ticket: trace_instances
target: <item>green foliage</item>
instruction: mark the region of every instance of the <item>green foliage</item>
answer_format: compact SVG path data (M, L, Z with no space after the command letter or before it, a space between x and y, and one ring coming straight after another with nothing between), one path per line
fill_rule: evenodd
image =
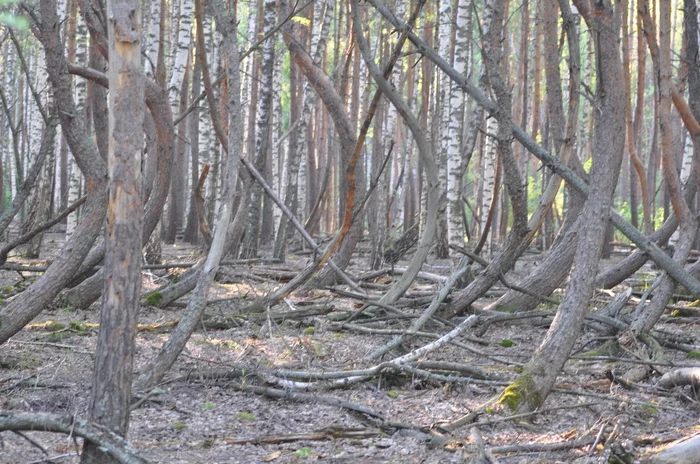
M172 428L177 431L181 431L187 428L187 425L183 423L179 423L179 422L172 425Z
M0 24L4 24L6 26L17 29L26 29L29 25L29 21L23 16L16 15L8 11L4 11L10 6L18 3L18 0L0 0Z
M395 399L399 397L400 393L396 391L389 391L388 393L387 391L387 397L388 395L391 399Z
M211 448L214 442L214 440L210 438L211 439L208 439L204 440L203 444L203 448Z
M0 23L12 28L21 29L25 29L29 26L29 22L25 17L21 16L14 15L8 12L2 12L0 15Z
M156 306L157 306L162 302L163 298L162 294L158 292L153 292L146 297L146 301L149 305Z
M507 339L505 339L500 342L499 343L500 346L507 348L514 346L516 344L514 341Z
M700 360L700 351L695 350L687 353L687 358L693 360Z
M310 27L311 25L311 20L302 16L295 16L291 18L291 21L295 22L305 27Z
M306 335L313 335L315 332L315 327L311 326L304 329L303 334Z
M210 410L215 408L215 405L211 402L208 401L204 403L203 406L204 409L210 409Z
M294 453L296 457L308 457L312 455L314 451L310 448L306 447L298 450Z

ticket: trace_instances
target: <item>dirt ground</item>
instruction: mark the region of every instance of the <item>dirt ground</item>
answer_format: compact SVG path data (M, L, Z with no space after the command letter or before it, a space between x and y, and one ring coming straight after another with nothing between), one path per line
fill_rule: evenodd
M470 462L470 427L457 428L448 446L429 441L431 434L410 429L382 430L367 416L316 401L278 400L235 389L231 380L192 374L210 371L225 371L239 365L313 372L358 369L374 365L362 358L387 341L389 336L337 330L321 316L298 321L277 323L251 317L235 328L198 330L158 391L132 412L128 439L149 462L160 463L433 463ZM688 388L661 393L651 387L661 374L673 368L665 366L631 391L609 380L607 371L620 376L630 365L616 362L570 360L556 386L563 391L550 395L540 413L529 418L501 420L512 413L498 408L490 409L475 422L487 448L517 444L548 444L596 437L605 425L623 430L617 442L637 454L695 432L700 424L700 410L696 396ZM85 418L88 407L99 317L98 304L83 312L58 304L46 309L34 323L0 348L0 408L8 410L63 413ZM501 386L477 382L444 382L388 374L346 388L313 392L317 396L338 398L380 411L390 421L439 430L439 425L463 416L503 391ZM460 339L489 358L453 345L430 354L429 360L457 362L480 367L500 381L512 380L547 332L544 326L513 323L493 326L475 343L473 332ZM27 432L22 436L7 432L0 433L0 463L77 463L81 440L61 434ZM497 453L499 463L582 463L605 462L604 447L591 445L558 451ZM242 280L216 286L209 298L234 298L211 305L207 313L220 316L232 315L253 296L273 286L272 282ZM155 355L169 334L164 331L140 330L137 340L136 373ZM297 305L322 302L333 305L335 311L358 309L357 302L326 291L290 298ZM139 322L149 326L175 320L183 309L177 306L165 310L144 304ZM700 318L685 317L678 322L668 317L658 328L698 340ZM0 271L2 299L12 298L31 278L31 273ZM574 351L580 354L602 343L599 333L587 328ZM197 250L185 245L166 249L167 260L190 261ZM667 362L692 363L683 352L666 350ZM144 275L144 288L154 288L170 276ZM290 263L266 268L288 269L302 265L308 257L300 256ZM448 272L444 263L434 262L424 270L444 275ZM415 291L436 292L437 284L422 280ZM402 347L407 350L422 346L430 340L418 337ZM597 293L594 305L600 307L611 299L611 293ZM254 276L261 266L241 266L239 270ZM444 327L429 324L426 330L445 333ZM532 256L525 266L534 266L541 257ZM418 315L421 309L403 309ZM359 274L362 262L352 268ZM272 310L289 309L280 305Z

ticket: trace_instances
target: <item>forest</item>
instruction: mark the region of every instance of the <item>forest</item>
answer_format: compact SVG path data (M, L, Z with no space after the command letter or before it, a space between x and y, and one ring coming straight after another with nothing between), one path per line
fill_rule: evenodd
M29 0L0 1L0 463L318 462L341 463L700 463L700 54L700 3L693 0Z

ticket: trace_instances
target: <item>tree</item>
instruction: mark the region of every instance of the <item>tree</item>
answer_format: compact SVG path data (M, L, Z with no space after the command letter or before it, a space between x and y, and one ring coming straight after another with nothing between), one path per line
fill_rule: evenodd
M129 423L134 345L139 308L141 249L143 219L141 161L144 108L144 79L141 58L141 10L139 0L111 0L107 2L109 42L109 82L110 86L108 176L108 208L105 238L104 290L89 419L121 435L126 435ZM111 458L95 444L87 441L80 462L89 463L113 462Z
M613 196L621 164L624 142L618 135L625 130L625 114L623 72L619 49L620 11L609 1L592 3L587 0L576 0L575 3L595 37L597 68L596 106L600 109L595 115L593 163L589 179L591 189L581 216L580 235L574 261L574 269L563 300L547 335L516 381L504 391L501 401L514 411L531 411L541 406L552 388L580 332L588 302L593 292L598 263L600 259Z

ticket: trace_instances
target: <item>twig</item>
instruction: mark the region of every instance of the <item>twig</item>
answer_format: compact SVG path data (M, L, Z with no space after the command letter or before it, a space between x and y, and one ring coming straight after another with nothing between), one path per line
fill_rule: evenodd
M31 444L33 446L39 449L44 455L48 456L48 453L46 449L39 443L34 440L33 439L22 432L17 430L13 430L13 433L21 437ZM41 461L44 462L46 461Z

